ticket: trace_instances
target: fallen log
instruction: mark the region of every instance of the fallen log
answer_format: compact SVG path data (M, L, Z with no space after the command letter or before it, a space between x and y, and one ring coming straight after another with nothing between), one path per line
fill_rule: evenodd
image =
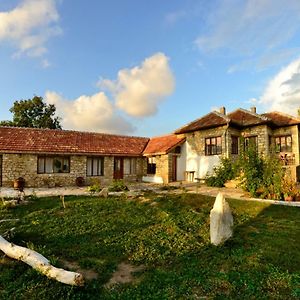
M56 280L62 283L70 285L83 286L84 282L83 275L79 273L64 270L64 269L57 268L51 265L48 259L43 256L37 252L33 250L24 247L18 246L14 244L9 242L0 235L0 249L8 256L16 260L20 260L29 265L49 278Z

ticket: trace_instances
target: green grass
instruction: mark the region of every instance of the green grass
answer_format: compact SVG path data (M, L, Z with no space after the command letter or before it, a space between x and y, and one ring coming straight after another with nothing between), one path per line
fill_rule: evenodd
M1 260L0 269L0 299L7 299L205 299L300 299L300 208L277 206L264 203L228 200L234 216L234 237L218 248L209 244L209 215L214 199L204 196L188 194L159 196L155 194L148 194L151 201L142 202L137 199L129 201L125 197L102 199L94 197L65 197L66 209L62 208L59 198L43 198L35 200L28 205L8 209L4 208L0 209L0 219L13 218L21 218L16 225L16 232L11 241L19 245L30 247L44 255L56 266L62 267L62 260L75 261L83 268L94 269L99 275L98 279L87 282L84 287L70 287L48 279L23 263L10 260ZM104 286L109 280L119 263L124 261L145 266L145 270L136 275L137 280L129 284L122 284L108 288ZM0 223L0 233L6 232L13 224Z

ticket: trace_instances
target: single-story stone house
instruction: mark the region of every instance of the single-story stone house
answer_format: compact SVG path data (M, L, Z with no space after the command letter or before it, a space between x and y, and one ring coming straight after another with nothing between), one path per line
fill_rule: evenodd
M84 184L89 185L98 182L102 184L107 184L114 179L124 179L130 181L134 181L141 180L142 176L146 173L147 163L142 154L150 138L124 136L95 133L59 130L24 128L6 127L0 127L0 182L2 186L12 186L14 180L20 177L24 178L26 186L35 187L50 186L48 187L75 185L77 177L83 178Z
M299 181L300 175L300 119L278 112L272 112L264 114L257 114L255 107L250 110L238 109L226 115L225 107L218 111L214 111L176 130L173 134L151 138L114 135L107 134L59 130L6 127L0 127L0 186L11 186L18 177L24 178L26 186L30 187L75 185L79 177L86 186L94 183L107 184L114 179L123 179L127 181L142 181L160 183L185 180L192 181L204 179L207 174L212 173L214 167L218 165L221 157L235 158L239 153L241 146L246 147L250 144L256 145L258 152L265 156L270 155L271 149L275 150L282 162L284 168L288 169L295 180Z

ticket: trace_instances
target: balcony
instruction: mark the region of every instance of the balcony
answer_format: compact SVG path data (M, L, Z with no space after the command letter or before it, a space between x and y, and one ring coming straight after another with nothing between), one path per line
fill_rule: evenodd
M279 156L281 162L283 166L290 166L295 165L295 154L291 153L280 153Z

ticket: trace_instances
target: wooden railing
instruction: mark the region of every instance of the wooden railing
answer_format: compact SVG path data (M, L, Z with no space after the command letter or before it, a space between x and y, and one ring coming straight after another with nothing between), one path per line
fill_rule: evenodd
M280 153L279 157L282 164L282 165L287 166L291 165L295 165L295 154L291 153Z

